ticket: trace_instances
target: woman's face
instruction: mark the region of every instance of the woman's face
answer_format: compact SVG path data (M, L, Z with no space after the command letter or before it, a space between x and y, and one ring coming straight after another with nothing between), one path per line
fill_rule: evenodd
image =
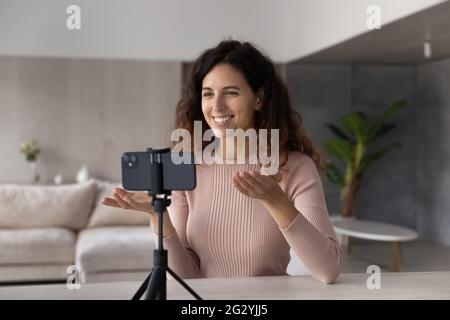
M202 84L202 98L201 102L203 115L211 129L217 129L221 130L222 134L225 134L225 129L241 129L246 130L254 127L254 114L255 110L260 109L262 103L260 97L254 93L248 84L242 73L237 69L228 64L218 64L210 70L210 71L204 78Z

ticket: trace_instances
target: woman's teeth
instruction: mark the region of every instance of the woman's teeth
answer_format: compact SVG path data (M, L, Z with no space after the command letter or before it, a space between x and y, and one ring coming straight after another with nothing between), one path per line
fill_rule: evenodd
M229 116L227 117L213 117L214 121L218 124L224 124L230 121L233 116Z

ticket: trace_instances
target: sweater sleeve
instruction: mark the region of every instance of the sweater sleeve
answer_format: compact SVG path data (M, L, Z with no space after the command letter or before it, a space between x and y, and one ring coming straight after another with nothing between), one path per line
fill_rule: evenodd
M168 263L170 268L182 278L195 278L200 276L200 261L198 256L191 247L187 239L186 233L186 229L189 212L189 207L185 192L183 191L172 191L171 204L167 209L172 223L176 231L168 236L163 238L163 242L164 248L168 250ZM158 236L155 231L154 236L156 243L158 243Z
M299 162L289 176L286 193L292 197L291 199L298 213L290 225L284 229L280 229L290 246L298 257L314 278L324 283L331 283L339 276L342 259L342 252L329 218L322 185L321 180L314 163L310 157L302 156Z

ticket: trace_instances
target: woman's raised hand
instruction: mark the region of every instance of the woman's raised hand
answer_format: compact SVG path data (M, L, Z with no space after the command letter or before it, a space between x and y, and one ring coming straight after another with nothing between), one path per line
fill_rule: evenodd
M153 208L151 204L152 198L148 195L144 193L140 192L130 192L125 190L121 188L115 188L113 192L113 197L106 197L102 200L102 204L109 206L126 209L141 211L152 214L154 213Z
M113 192L113 197L106 197L102 200L102 204L109 206L145 212L151 214L151 221L155 234L158 229L158 221L156 213L153 209L152 203L152 198L148 195L142 192L130 192L125 190L121 188L115 188ZM168 214L164 220L163 218L163 237L167 237L175 232L176 232L174 227Z

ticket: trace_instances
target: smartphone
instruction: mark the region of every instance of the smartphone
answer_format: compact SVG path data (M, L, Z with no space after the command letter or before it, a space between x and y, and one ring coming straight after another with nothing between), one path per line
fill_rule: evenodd
M151 183L152 179L150 165L151 167L151 154L147 152L126 152L121 156L122 179L122 184L125 189L132 191L152 191ZM163 189L167 191L176 190L193 190L196 186L196 170L193 153L187 153L191 160L187 163L175 164L172 160L172 152L166 152L157 154L158 160L162 165L162 183Z

